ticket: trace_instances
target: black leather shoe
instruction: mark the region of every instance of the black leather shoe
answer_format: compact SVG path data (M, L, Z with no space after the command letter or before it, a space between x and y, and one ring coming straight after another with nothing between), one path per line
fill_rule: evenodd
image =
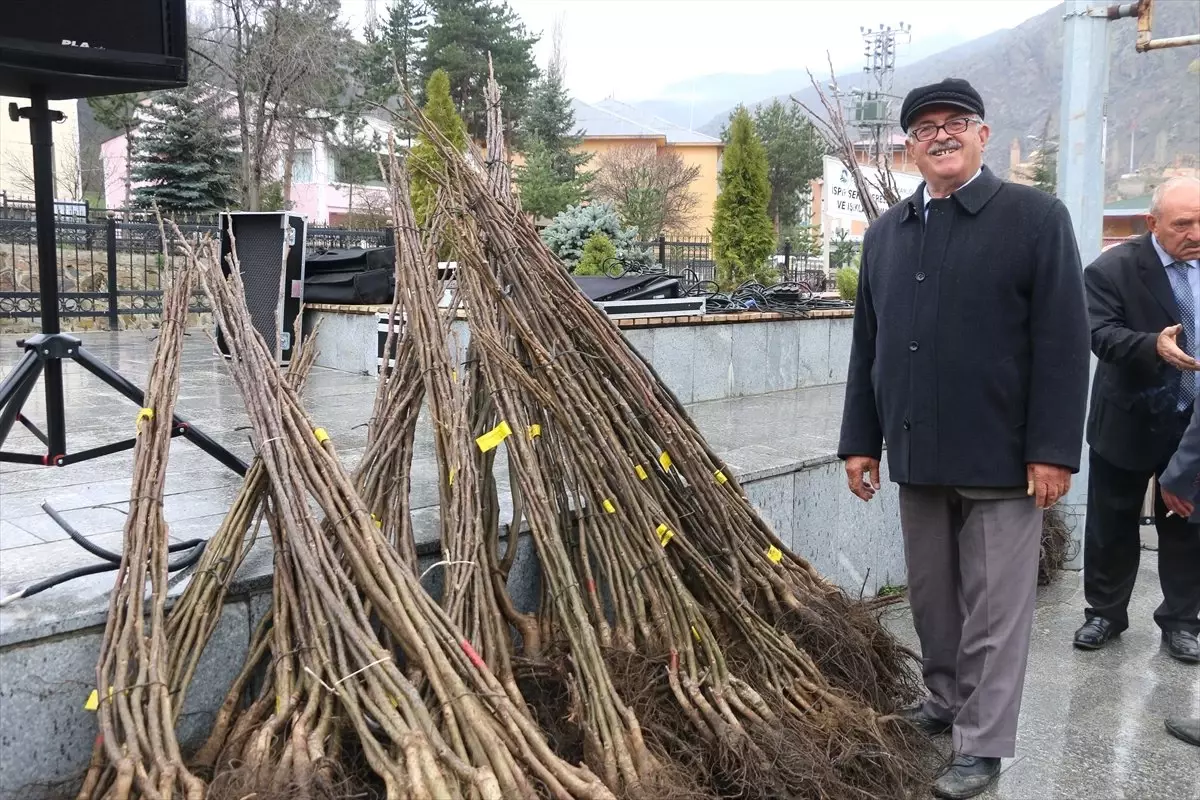
M1110 639L1118 637L1120 632L1114 632L1114 625L1112 621L1099 616L1088 619L1074 634L1074 646L1081 649L1092 650L1101 649Z
M947 733L951 730L952 724L938 719L927 712L923 703L908 708L902 709L898 715L927 736L932 737Z
M1186 663L1200 663L1200 642L1195 634L1185 631L1164 631L1162 640L1167 644L1168 652L1173 658Z
M1200 718L1185 719L1181 718L1172 719L1168 718L1165 722L1165 727L1171 735L1191 745L1200 747Z
M933 795L948 800L963 800L974 797L987 789L999 777L1002 759L956 754L948 769L939 776L932 787Z

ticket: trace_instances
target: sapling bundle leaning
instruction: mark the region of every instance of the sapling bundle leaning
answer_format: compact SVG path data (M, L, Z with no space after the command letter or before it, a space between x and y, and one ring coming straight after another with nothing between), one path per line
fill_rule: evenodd
M423 118L424 135L436 143L447 166L440 189L459 220L456 239L459 286L466 306L476 367L495 406L515 486L539 556L544 592L542 647L565 651L565 675L588 761L614 789L636 796L686 766L705 774L703 791L764 796L895 797L922 777L901 725L885 713L909 685L898 654L877 621L785 547L755 513L726 467L710 452L679 405L643 361L631 352L612 324L587 301L540 241L531 223L495 193L480 170L462 158ZM790 632L804 634L804 624L833 631L841 649L821 656L841 672L836 684L787 632L789 614L803 618Z
M247 714L250 724L236 724L217 766L241 764L224 779L240 791L294 795L315 790L328 794L329 762L340 763L352 750L379 780L387 797L534 797L540 790L554 797L605 798L613 796L591 772L555 757L525 709L515 704L468 639L420 585L410 565L389 542L339 462L331 440L310 419L252 327L236 267L226 276L213 260L200 260L202 279L232 353L231 370L244 399L270 486L272 530L277 552L272 620L270 678ZM434 697L437 719L414 679Z
M122 555L110 601L96 673L98 686L89 703L98 713L100 731L92 761L77 798L117 800L137 796L154 800L181 796L189 800L202 800L205 784L185 767L175 731L179 700L171 693L166 617L169 530L163 514L166 468L173 426L173 412L179 389L179 369L189 301L196 274L191 265L173 272L163 298L162 319L143 406L138 415L130 505L124 532ZM149 614L144 610L144 597L149 588Z

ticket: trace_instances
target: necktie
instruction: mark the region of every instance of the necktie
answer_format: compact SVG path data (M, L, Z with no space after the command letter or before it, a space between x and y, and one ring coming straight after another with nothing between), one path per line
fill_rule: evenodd
M1196 356L1197 349L1196 312L1195 304L1188 276L1189 263L1177 261L1170 266L1177 278L1174 282L1174 292L1180 314L1185 340L1182 347L1189 355ZM1182 371L1179 396L1179 408L1184 409L1196 399L1196 372Z

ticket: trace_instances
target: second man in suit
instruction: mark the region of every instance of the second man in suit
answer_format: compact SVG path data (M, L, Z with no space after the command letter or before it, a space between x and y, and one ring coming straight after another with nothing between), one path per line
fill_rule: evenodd
M1154 191L1148 222L1150 233L1105 252L1084 271L1093 350L1099 361L1095 374L1087 432L1090 447L1088 501L1084 546L1085 624L1075 633L1074 644L1080 649L1098 649L1129 626L1127 609L1138 570L1140 552L1139 513L1151 476L1161 474L1179 444L1197 395L1200 364L1196 359L1200 337L1200 180L1174 177ZM1159 539L1159 573L1164 599L1154 616L1170 655L1183 662L1200 662L1200 540L1195 525L1185 517L1170 515L1161 495L1156 498L1156 523Z

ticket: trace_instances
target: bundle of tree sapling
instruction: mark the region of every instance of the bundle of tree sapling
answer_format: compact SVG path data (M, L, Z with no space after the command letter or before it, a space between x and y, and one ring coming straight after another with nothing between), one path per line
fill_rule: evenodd
M549 604L541 611L555 644L568 654L568 676L588 760L613 788L637 796L675 772L662 756L690 738L702 750L690 763L709 763L708 790L763 796L803 795L861 797L898 794L923 777L902 725L869 703L873 696L898 694L905 688L899 654L862 633L860 625L886 644L889 640L877 622L786 547L759 518L725 465L710 452L681 407L621 338L615 327L585 299L540 241L530 221L496 196L479 168L461 158L422 120L448 166L441 189L459 216L456 262L479 370L498 412L502 438L536 547ZM808 652L776 625L795 612L843 636L842 652L825 659L869 686L834 684ZM645 686L660 676L664 686L638 714L623 697L646 697ZM632 653L640 657L644 673L613 681ZM640 717L659 721L648 745Z
M237 268L226 277L212 260L201 262L201 275L232 354L231 369L244 399L270 486L277 557L273 606L270 680L234 730L246 740L231 735L217 766L242 765L229 773L228 785L242 792L291 792L320 788L321 767L354 747L391 797L533 797L540 789L555 797L606 798L612 795L588 769L566 763L554 754L525 709L512 700L465 635L421 587L410 566L389 543L338 460L331 440L310 420L251 325ZM406 671L416 674L437 699L437 720ZM391 646L383 646L376 627L387 632Z
M92 761L77 798L83 800L104 798L115 800L138 796L156 800L178 796L196 800L204 798L204 783L185 767L175 732L178 700L171 692L166 616L169 531L163 515L163 500L175 402L178 396L180 362L190 297L196 274L191 264L173 272L163 298L162 320L142 409L138 413L130 507L124 531L122 556L113 589L96 672L97 687L88 704L98 712L100 731ZM143 607L149 589L149 610Z

